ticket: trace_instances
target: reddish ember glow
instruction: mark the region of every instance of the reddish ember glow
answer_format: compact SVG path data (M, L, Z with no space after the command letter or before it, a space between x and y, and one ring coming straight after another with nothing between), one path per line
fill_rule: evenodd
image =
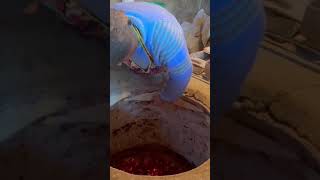
M160 176L177 174L183 172L188 171L194 168L194 165L188 162L185 158L178 154L162 146L153 144L149 145L140 146L128 149L124 151L114 154L111 159L111 166L129 173L139 175Z

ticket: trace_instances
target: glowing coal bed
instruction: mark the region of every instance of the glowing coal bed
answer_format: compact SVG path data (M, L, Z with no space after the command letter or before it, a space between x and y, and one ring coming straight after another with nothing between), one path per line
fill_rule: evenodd
M182 101L178 104L154 105L152 101L145 100L143 94L139 98L123 100L111 107L111 120L110 124L111 130L111 167L136 175L160 176L173 175L189 171L199 166L210 158L210 123L209 112L201 105L192 101Z
M166 147L156 144L148 144L146 145L142 145L131 148L115 154L112 157L111 162L111 166L121 170L132 174L141 175L157 176L172 175L180 173L191 170L196 167L189 162L182 156L169 149Z

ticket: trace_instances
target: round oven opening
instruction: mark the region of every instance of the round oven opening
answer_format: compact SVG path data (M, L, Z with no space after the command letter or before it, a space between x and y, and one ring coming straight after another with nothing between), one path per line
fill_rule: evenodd
M172 175L188 171L201 165L210 158L210 115L209 110L200 103L185 97L175 104L155 104L152 99L153 94L144 94L137 96L122 100L111 107L110 124L110 132L111 142L110 146L111 156L111 167L133 174L140 175L159 176Z

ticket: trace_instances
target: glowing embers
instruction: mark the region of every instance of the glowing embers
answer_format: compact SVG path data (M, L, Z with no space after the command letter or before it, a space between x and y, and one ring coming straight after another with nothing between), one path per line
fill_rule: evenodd
M131 148L117 153L111 156L111 166L115 168L119 169L132 174L140 175L159 176L172 175L188 171L196 167L189 162L182 156L163 146L155 144L150 144L146 145L142 145Z

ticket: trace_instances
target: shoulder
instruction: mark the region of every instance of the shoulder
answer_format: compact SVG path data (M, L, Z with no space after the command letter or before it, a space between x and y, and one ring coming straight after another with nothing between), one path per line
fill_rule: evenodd
M153 36L155 33L160 33L163 35L167 34L168 35L172 36L171 38L182 36L184 36L182 28L180 24L174 19L161 19L154 21L152 24L152 32Z
M150 42L156 56L160 57L160 62L164 64L165 64L173 58L179 53L181 54L184 49L185 49L186 45L186 44L183 31L179 23L178 23L174 21L163 20L159 20L155 22L153 28L150 32L149 36L153 38L151 40Z
M166 51L169 49L180 47L183 45L184 41L184 34L182 28L178 22L174 20L158 20L153 23L153 27L150 31L149 33L150 37L152 37L153 46L161 49L165 49Z

